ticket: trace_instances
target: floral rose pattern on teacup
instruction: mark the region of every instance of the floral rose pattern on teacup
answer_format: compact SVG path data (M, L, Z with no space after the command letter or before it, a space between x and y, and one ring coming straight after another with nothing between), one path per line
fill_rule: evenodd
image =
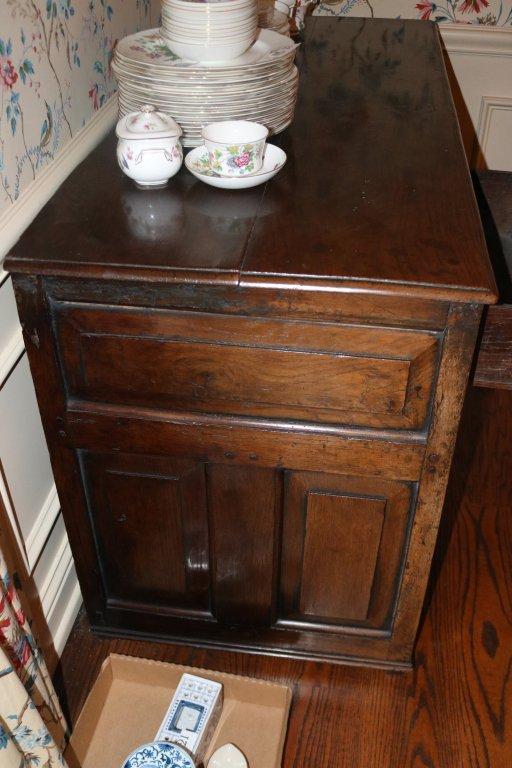
M238 145L232 145L227 147L224 151L217 148L212 152L209 153L209 161L210 169L216 173L223 175L249 175L259 169L263 152L264 142L259 142L254 144Z

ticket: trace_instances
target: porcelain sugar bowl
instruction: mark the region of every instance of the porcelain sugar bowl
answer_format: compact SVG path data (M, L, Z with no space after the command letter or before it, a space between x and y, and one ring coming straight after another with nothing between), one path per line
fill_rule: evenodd
M164 187L170 178L176 174L182 165L183 155L180 139L182 132L180 127L172 117L158 111L151 105L145 105L137 112L133 112L122 117L117 124L116 133L118 137L117 156L119 166L127 176L134 180L137 186L144 189Z

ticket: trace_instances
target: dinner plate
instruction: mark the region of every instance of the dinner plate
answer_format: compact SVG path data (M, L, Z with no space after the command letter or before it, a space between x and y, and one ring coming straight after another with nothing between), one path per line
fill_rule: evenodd
M239 82L241 78L247 78L262 77L269 73L279 72L288 68L294 60L295 54L295 49L274 59L264 60L250 66L241 67L240 69L232 68L226 71L216 67L205 67L201 70L190 67L174 68L169 66L167 69L154 67L148 64L127 61L122 57L115 55L113 64L115 68L121 68L130 75L132 74L147 77L163 82L178 84L189 82L225 82L230 81Z
M282 66L266 69L237 76L232 74L221 79L205 76L162 79L155 76L149 76L138 72L127 70L118 64L113 66L113 70L119 80L124 78L125 83L135 82L145 85L153 85L157 87L168 87L183 93L200 91L201 89L214 90L225 87L231 89L245 90L249 87L268 84L272 81L279 81L291 73L293 65L293 57Z
M183 128L202 124L206 121L211 122L215 121L237 119L243 114L251 117L245 118L262 122L264 116L269 117L283 113L291 113L296 105L294 100L281 107L273 107L269 109L256 105L250 109L246 109L242 106L238 105L227 107L220 110L198 110L194 112L185 112L175 106L153 100L152 106L174 118ZM125 114L129 112L139 112L143 104L143 100L119 97L119 106Z
M281 93L270 93L266 98L264 93L258 98L243 100L242 98L236 99L223 99L211 97L206 97L193 101L182 101L178 96L160 94L154 91L146 94L128 89L123 90L123 98L138 102L155 104L155 102L167 108L174 108L186 113L195 114L210 111L222 111L227 109L240 108L250 110L255 108L268 109L294 103L296 99L296 87Z
M203 102L236 102L244 99L250 88L250 100L268 99L275 96L282 97L296 90L297 82L297 73L293 72L287 77L272 83L253 83L249 86L242 89L231 90L227 87L211 88L198 87L187 89L179 89L149 84L141 84L137 82L121 80L123 93L130 93L148 98L155 96L165 98L174 99L184 104L195 104Z
M186 69L192 72L217 71L237 71L256 64L268 61L273 61L294 51L297 45L288 37L268 29L259 29L255 42L245 53L229 62L219 63L200 63L178 57L172 50L168 43L162 38L158 29L153 29L136 33L122 39L116 47L115 58L127 62L150 65L153 71L160 69L167 71Z
M185 164L188 170L197 178L205 183L218 188L234 190L250 188L264 183L277 174L282 168L286 161L286 153L280 148L267 142L262 169L256 173L241 177L231 177L221 176L210 170L208 153L204 145L198 146L187 154L185 158Z
M270 68L270 73L264 68L262 72L247 73L237 79L231 75L220 78L211 78L202 76L195 78L188 77L184 78L169 79L159 78L147 69L139 72L116 62L114 69L116 76L125 80L128 85L133 83L140 87L152 86L175 91L184 95L203 89L207 91L226 90L233 93L247 90L247 82L251 82L251 89L261 88L276 87L293 78L298 73L294 63L288 62L282 66Z

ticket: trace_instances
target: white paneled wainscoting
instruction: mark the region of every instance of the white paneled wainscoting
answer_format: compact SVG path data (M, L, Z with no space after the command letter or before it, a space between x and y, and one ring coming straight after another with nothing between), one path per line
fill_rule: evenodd
M475 25L452 24L439 26L446 54L451 84L467 155L470 165L475 168L488 168L492 170L512 171L512 26L498 27Z
M9 337L5 338L5 325L2 325L2 347L0 351L0 426L0 494L12 526L24 564L37 586L44 616L57 654L61 653L81 603L81 597L68 540L63 522L27 358L21 339L21 330L18 323ZM0 288L0 313L5 314L5 302L12 308L14 301L10 277L6 276ZM11 314L9 320L17 320L17 315Z
M60 656L82 601L71 552L61 512L25 349L10 277L1 267L1 263L9 249L66 177L99 142L113 126L117 113L117 100L114 96L63 149L56 160L45 168L19 199L0 218L0 495L11 523L21 556L37 588L42 609L56 653Z

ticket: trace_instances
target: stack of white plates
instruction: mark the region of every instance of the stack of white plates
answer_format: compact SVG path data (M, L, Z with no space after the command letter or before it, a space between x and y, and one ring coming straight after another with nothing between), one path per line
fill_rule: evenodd
M138 110L145 104L151 103L160 111L172 116L183 129L183 146L200 146L202 126L212 122L233 119L244 119L262 123L274 134L285 129L292 122L297 94L298 74L293 62L296 46L289 37L267 29L259 30L256 40L249 50L236 59L223 64L194 63L177 57L157 30L150 30L134 34L120 41L115 52L113 67L119 86L119 106L121 115Z
M258 11L257 0L207 0L162 0L161 16L162 20L161 33L163 38L169 42L174 52L181 56L197 61L228 61L236 58L245 52L254 42L258 26Z

